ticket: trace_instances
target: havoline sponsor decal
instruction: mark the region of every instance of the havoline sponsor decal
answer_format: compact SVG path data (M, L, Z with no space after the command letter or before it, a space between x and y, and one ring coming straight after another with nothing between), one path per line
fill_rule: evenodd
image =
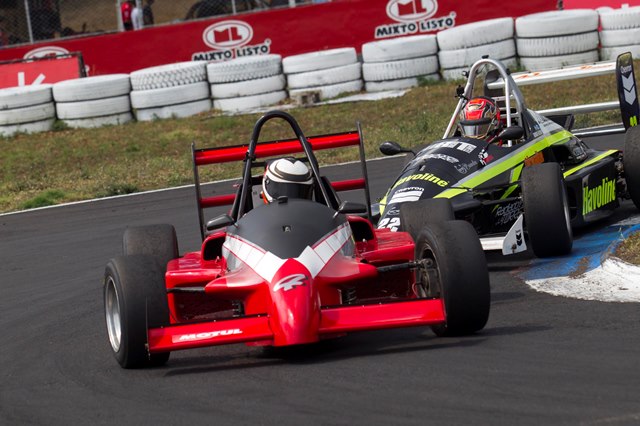
M192 55L192 60L222 61L247 56L262 55L270 53L271 39L265 39L262 43L254 44L249 44L253 38L253 29L248 23L237 20L227 20L212 24L203 31L202 38L203 42L214 50L202 52L197 52Z
M452 12L447 16L434 17L438 9L438 4L437 0L389 0L386 7L387 16L397 23L382 25L376 27L374 35L376 39L431 32L441 30L455 26L456 13Z
M603 178L600 184L595 187L589 187L587 184L583 185L583 216L585 216L593 211L598 209L616 200L616 181L608 178Z
M445 187L450 183L438 177L431 173L419 173L408 176L404 177L398 180L392 188L392 190L398 186L405 183L405 182L417 180L421 180L430 182L441 187Z

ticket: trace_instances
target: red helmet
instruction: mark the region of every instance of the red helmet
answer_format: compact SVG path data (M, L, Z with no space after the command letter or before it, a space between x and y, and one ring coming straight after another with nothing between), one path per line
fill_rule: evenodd
M280 158L269 163L264 173L262 185L263 189L262 193L265 202L269 203L281 196L287 196L291 198L296 198L311 199L313 186L313 180L311 172L307 166L302 162L294 158Z
M498 128L500 124L500 111L493 99L486 97L477 97L469 100L459 114L459 127L463 136L478 138L484 138L492 131Z

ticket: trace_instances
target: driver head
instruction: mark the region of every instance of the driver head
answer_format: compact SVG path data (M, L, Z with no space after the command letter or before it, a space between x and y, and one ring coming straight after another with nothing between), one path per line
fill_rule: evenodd
M477 97L469 100L462 109L459 115L459 127L462 135L467 137L478 138L484 138L500 126L500 112L494 100L488 97Z
M302 162L292 157L287 157L271 161L266 167L262 183L262 195L265 203L269 203L281 196L286 196L290 198L312 199L313 180L311 172L307 166Z

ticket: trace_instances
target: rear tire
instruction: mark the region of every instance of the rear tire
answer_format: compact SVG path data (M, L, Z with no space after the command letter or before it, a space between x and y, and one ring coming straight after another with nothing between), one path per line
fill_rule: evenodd
M431 267L419 269L420 273L419 279L428 297L438 297L444 300L446 324L431 327L437 336L454 336L471 334L484 328L488 320L490 309L490 294L489 275L485 256L476 232L470 223L463 221L447 221L449 222L432 223L424 227L416 243L416 260L425 260Z
M633 202L638 209L640 209L640 127L635 126L629 128L626 133L625 142L625 146L623 154L623 159L624 173L626 182L627 190Z
M104 282L104 297L105 317L110 345L115 358L123 368L139 368L164 365L169 358L170 353L149 354L147 348L147 327L154 328L169 325L169 313L164 276L164 269L155 257L144 255L133 255L131 256L121 256L111 260L106 266Z
M402 230L409 233L416 242L426 223L450 221L455 219L453 208L449 199L440 198L430 199L420 200L413 202L403 203L400 208L400 222Z
M524 210L525 227L527 231L533 252L538 257L562 256L571 253L573 238L568 207L567 195L564 180L559 165L555 163L544 163L523 168L521 180L521 185Z
M162 264L166 268L167 263L171 260L179 257L178 244L175 228L171 225L167 224L160 224L156 225L152 225L126 228L123 238L123 251L125 256L132 255L150 255L156 257Z

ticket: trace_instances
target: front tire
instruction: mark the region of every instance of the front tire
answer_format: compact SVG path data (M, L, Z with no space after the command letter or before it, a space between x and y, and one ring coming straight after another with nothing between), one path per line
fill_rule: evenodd
M626 133L623 157L624 174L628 193L636 207L640 210L640 127L636 126L629 128Z
M161 263L166 267L167 263L171 260L179 257L178 244L175 228L171 225L167 224L157 224L144 226L130 227L126 229L123 238L123 251L125 255L150 255L158 258Z
M426 199L413 202L403 203L400 208L400 218L401 230L409 233L416 242L422 230L427 223L450 221L455 219L453 208L449 199L439 198Z
M106 265L104 281L104 303L106 324L109 341L114 357L123 368L139 368L163 365L169 358L170 353L149 354L147 348L147 327L154 328L169 325L169 314L164 277L164 266L154 257L145 255L117 256Z
M416 244L416 259L424 265L419 271L419 282L428 297L440 297L444 303L446 323L431 327L437 336L449 336L468 335L483 329L488 320L490 309L490 294L489 275L485 256L477 234L472 225L464 221L449 221L430 224L422 229Z
M573 240L565 183L559 165L555 163L544 163L523 168L521 180L521 185L524 208L525 225L534 254L540 258L566 255L571 252Z

